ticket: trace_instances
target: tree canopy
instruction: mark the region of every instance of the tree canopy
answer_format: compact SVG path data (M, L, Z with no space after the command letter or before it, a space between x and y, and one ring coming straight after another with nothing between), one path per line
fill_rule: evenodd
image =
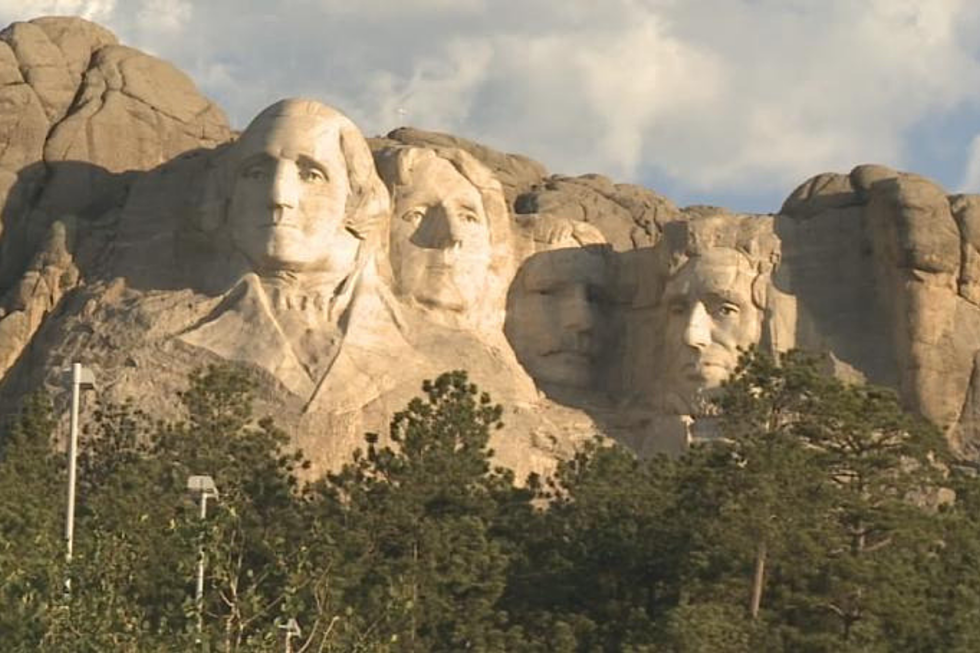
M0 434L0 636L5 651L174 651L281 651L289 618L302 626L291 642L294 651L974 651L980 644L980 488L974 464L952 458L936 428L902 410L893 392L822 376L814 359L795 352L776 360L749 351L717 402L716 436L677 458L640 459L609 441L596 440L546 478L521 481L494 465L488 439L505 413L459 371L424 383L421 394L393 418L386 438L367 433L363 448L338 472L311 483L299 482L304 459L272 420L253 415L249 372L232 366L196 371L182 396L186 419L167 424L125 405L99 405L81 444L75 556L66 564L63 541L65 469L50 401L43 395L30 396ZM194 473L211 475L220 491L203 520L186 482ZM201 610L195 602L195 572L204 551L205 589Z

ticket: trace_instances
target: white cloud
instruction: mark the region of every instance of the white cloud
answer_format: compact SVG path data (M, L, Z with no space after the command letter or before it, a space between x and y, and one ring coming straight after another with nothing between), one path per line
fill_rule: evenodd
M106 21L111 19L117 0L0 0L0 18L3 18L4 25L17 20L26 20L35 16L48 15L76 15L94 21Z
M958 191L966 193L980 193L980 133L971 140L969 147L967 161L963 176L958 187Z
M381 72L369 77L365 95L368 101L376 105L372 122L378 125L393 125L402 122L420 121L448 129L464 127L476 92L487 76L493 54L492 48L485 42L454 41L446 45L446 57L423 59L417 62L409 79L401 79L387 72Z
M910 134L924 121L942 121L949 110L980 113L980 63L977 56L980 6L970 0L645 0L441 0L281 0L274 4L257 0L177 0L76 1L0 0L0 20L47 12L84 14L108 25L125 42L176 62L227 109L237 127L279 96L316 96L347 112L369 133L383 132L402 123L451 132L535 157L559 172L601 172L628 182L653 173L675 185L714 196L730 193L783 194L809 175L871 161L915 170Z
M693 113L675 132L697 144L697 148L685 150L676 138L660 140L661 147L678 155L669 171L699 187L745 185L788 184L827 169L844 169L869 160L897 166L909 165L906 133L918 122L962 102L978 102L978 64L967 36L953 28L958 23L976 26L976 14L964 3L940 0L933 2L828 2L797 4L787 11L771 5L752 12L747 4L719 3L713 30L697 33L692 23L697 16L681 17L679 30L697 43L715 42L714 50L726 61L724 101ZM725 36L722 32L747 35L751 38Z
M158 30L163 32L174 33L185 27L192 17L193 12L190 0L144 0L136 15L136 23L142 31Z
M367 15L389 19L394 16L424 12L435 12L468 13L484 11L489 8L486 0L401 0L397 1L387 0L361 0L354 2L347 0L316 0L316 4L322 11L334 14L350 14L362 16Z

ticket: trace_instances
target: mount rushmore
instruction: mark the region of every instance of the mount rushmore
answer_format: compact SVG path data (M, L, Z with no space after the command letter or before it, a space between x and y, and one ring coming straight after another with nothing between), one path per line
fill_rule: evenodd
M654 191L595 175L557 176L534 161L449 135L404 128L370 139L338 109L307 99L285 99L261 110L241 134L231 130L221 109L200 94L188 77L165 62L120 44L110 32L80 18L41 18L0 31L0 414L11 414L25 391L57 387L61 369L75 360L94 369L104 400L127 401L160 415L174 415L188 373L204 364L230 361L249 366L258 382L257 409L285 426L320 471L335 467L419 391L421 380L461 368L507 410L492 443L499 461L521 473L544 470L598 433L645 453L682 451L692 440L712 437L711 399L749 345L775 353L798 347L818 353L831 374L896 388L906 406L940 425L953 445L974 456L980 438L980 195L951 195L926 178L873 165L816 176L799 185L773 215L745 215L710 206L679 207Z

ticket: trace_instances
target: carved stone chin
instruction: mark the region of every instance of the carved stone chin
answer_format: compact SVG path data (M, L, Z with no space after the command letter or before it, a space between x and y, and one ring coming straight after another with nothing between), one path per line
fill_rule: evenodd
M279 271L329 273L342 279L354 270L361 239L347 228L347 208L351 194L351 176L348 170L348 154L342 150L342 130L352 128L348 120L336 111L317 103L301 100L286 100L266 109L252 122L232 148L220 173L227 185L227 213L225 220L227 232L235 249L242 253L259 275L274 275Z
M717 388L735 371L740 351L760 342L762 310L752 302L752 285L755 279L748 261L736 250L718 248L692 258L667 282L663 300L666 317L663 336L665 340L665 362L664 381L672 395L689 404L693 411L703 391Z
M434 310L464 313L476 305L485 292L491 260L490 228L479 191L445 160L430 156L412 168L412 179L408 186L398 188L394 196L394 217L390 233L390 255L397 285L401 293Z
M347 348L351 328L384 331L392 329L391 317L373 305L383 300L365 298L383 291L374 280L374 258L389 206L388 195L376 173L367 145L357 128L338 111L309 100L283 100L261 112L215 164L211 179L220 214L215 216L210 236L217 249L224 245L241 256L250 270L215 300L207 315L179 333L180 341L208 350L223 359L247 362L267 371L295 395L310 403Z

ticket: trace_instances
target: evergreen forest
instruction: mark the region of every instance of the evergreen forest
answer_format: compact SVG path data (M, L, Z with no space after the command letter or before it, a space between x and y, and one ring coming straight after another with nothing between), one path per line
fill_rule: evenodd
M272 419L253 414L249 373L236 367L212 367L194 373L181 396L186 418L168 423L124 405L98 405L80 444L74 554L66 563L64 531L67 465L50 397L30 395L0 435L0 651L15 652L461 652L563 653L980 651L980 484L975 463L955 458L937 428L903 411L893 391L826 378L813 359L793 351L777 360L749 351L714 406L720 438L694 447L679 459L639 459L623 448L597 439L547 478L518 479L494 465L488 441L505 412L458 370L427 382L382 435L366 433L362 449L342 470L314 482L300 482L305 462ZM219 491L202 519L187 477L210 475ZM196 573L204 562L203 600L195 600Z

